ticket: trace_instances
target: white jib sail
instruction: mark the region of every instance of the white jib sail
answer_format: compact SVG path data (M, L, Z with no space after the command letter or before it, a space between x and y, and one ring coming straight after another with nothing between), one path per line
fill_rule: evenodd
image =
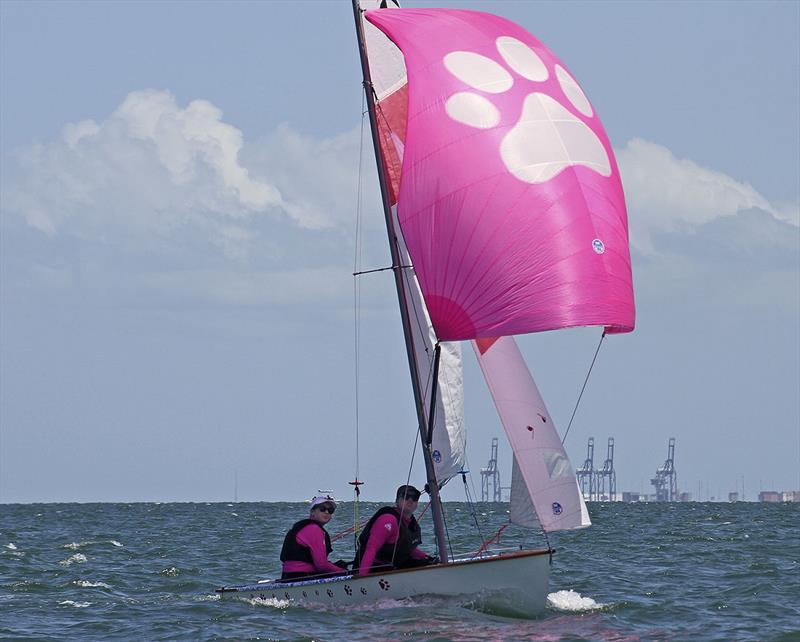
M509 520L513 523L531 529L539 528L540 524L526 485L515 456L512 456L512 469L511 496Z
M532 506L542 528L547 532L585 527L591 524L574 472L551 418L513 337L502 337L495 339L472 341L475 352L513 451L515 467L512 479L511 520L524 526L536 525L530 516Z

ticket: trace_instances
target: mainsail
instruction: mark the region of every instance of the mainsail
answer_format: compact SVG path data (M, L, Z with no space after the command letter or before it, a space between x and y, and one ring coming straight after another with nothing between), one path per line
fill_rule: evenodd
M380 146L389 185L395 236L404 269L406 305L414 319L411 324L414 351L419 369L419 387L424 393L427 417L433 385L431 379L433 369L435 336L397 217L397 200L404 149L407 96L407 77L402 53L384 34L371 24L363 22L372 81L379 117ZM432 457L438 483L443 485L464 467L466 444L463 414L463 372L460 343L455 342L443 343L437 385L437 394L433 428ZM386 3L375 0L361 1L363 8L375 8Z

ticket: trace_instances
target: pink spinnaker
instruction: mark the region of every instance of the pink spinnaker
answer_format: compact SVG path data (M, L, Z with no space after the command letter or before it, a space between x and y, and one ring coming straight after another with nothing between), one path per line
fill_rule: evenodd
M500 17L471 11L405 9L368 11L365 16L402 50L408 79L406 131L393 137L404 144L399 182L398 217L436 335L442 341L495 337L576 326L603 325L608 332L628 332L635 326L626 211L619 172L610 143L591 104L559 59L524 29Z

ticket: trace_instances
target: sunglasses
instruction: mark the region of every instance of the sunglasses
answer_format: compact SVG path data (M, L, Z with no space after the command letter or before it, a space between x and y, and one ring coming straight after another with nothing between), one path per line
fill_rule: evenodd
M336 510L334 506L324 504L316 507L317 510L331 514L333 514Z

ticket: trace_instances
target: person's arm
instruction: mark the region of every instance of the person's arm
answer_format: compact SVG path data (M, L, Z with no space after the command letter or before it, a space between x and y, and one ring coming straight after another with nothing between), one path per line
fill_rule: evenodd
M309 548L313 561L314 566L316 571L327 573L341 573L343 569L328 560L324 533L322 529L313 524L309 524L298 532L296 538L299 543Z
M410 556L414 559L429 559L431 556L426 553L418 548L415 547L411 552Z
M389 514L386 514L377 519L374 523L359 566L358 575L365 575L369 573L374 562L377 552L382 546L388 542L396 541L398 525L396 518Z

